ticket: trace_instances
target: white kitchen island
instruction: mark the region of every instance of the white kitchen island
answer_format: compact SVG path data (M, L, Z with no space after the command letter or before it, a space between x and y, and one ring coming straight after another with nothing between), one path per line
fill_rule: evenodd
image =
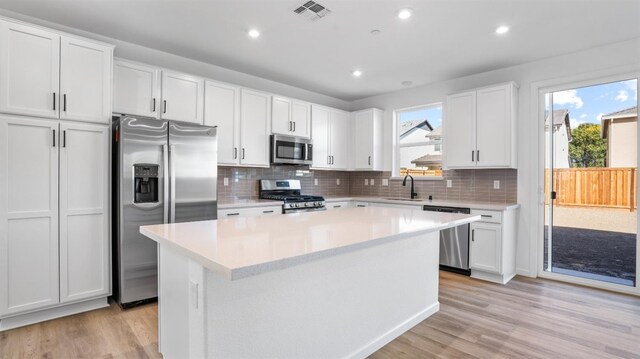
M159 243L159 346L164 358L364 358L439 310L438 292L439 230L479 220L481 216L415 211L401 209L368 207L319 212L147 226L141 227L140 232Z

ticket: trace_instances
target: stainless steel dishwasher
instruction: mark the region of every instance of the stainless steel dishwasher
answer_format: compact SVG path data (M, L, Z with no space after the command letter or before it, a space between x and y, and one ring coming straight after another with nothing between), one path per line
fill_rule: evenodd
M440 251L439 255L440 261L440 269L463 274L470 275L469 260L469 250L470 228L470 224L466 224L440 231ZM429 211L451 213L459 213L470 214L470 209L466 208L446 207L438 206L424 205L422 210Z

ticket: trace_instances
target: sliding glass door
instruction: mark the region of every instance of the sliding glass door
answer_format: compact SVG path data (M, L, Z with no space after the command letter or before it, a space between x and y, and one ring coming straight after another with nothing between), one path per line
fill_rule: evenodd
M566 89L545 93L545 164L544 168L545 190L545 221L542 266L542 274L565 280L614 288L637 287L638 266L637 251L638 143L637 78Z

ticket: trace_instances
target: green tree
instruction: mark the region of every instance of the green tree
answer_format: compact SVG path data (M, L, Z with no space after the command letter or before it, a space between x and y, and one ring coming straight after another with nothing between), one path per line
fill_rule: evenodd
M576 128L572 130L572 140L569 144L569 153L572 164L572 167L604 167L606 158L607 148L606 139L601 139L601 126L598 124L585 123L580 125Z

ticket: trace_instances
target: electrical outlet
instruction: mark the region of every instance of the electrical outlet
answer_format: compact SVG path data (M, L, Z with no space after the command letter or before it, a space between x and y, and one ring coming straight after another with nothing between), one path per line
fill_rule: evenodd
M494 180L493 184L493 188L496 189L500 189L500 181L498 180Z
M446 183L446 187L448 188L452 188L452 180L447 180Z
M373 186L375 182L374 179L370 179L370 185L372 185Z
M339 186L340 184L340 180L338 177L336 180L336 185Z
M225 177L223 179L223 184L224 186L228 186L229 184L229 178Z
M314 178L314 185L317 186L318 186L318 179L316 178Z
M389 184L389 180L387 179L382 179L382 186L388 186Z
M369 185L369 180L368 179L364 179L364 185L367 186Z

